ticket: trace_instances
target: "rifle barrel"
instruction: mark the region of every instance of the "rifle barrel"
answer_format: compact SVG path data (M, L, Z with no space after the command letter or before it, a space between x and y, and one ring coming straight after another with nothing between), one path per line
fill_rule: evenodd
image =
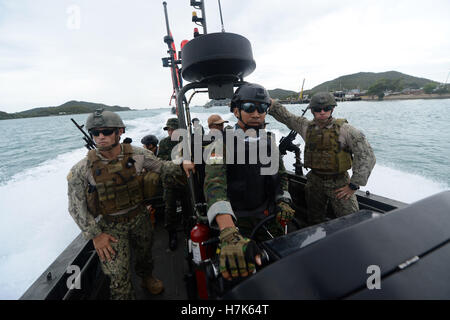
M72 117L71 120L75 125L83 134L84 135L83 139L87 144L85 145L89 150L94 149L95 149L96 145L94 141L92 139L83 129L84 124L80 126Z

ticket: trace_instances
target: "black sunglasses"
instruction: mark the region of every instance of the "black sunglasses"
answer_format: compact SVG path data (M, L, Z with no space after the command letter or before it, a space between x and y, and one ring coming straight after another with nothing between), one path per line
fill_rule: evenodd
M248 113L253 113L256 109L258 112L259 113L266 113L269 108L270 104L265 103L261 103L245 102L247 103L242 103L239 108Z
M331 111L334 108L331 106L327 106L325 107L316 107L312 108L313 112L319 113L320 112L323 110L325 112Z
M99 136L101 132L103 135L104 136L109 136L117 130L115 129L110 129L96 130L94 129L90 131L91 134L96 137Z

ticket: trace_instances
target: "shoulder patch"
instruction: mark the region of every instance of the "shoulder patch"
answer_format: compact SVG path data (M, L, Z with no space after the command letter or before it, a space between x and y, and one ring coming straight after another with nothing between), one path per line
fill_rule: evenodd
M72 172L71 170L67 176L67 180L70 181L71 180L73 176Z

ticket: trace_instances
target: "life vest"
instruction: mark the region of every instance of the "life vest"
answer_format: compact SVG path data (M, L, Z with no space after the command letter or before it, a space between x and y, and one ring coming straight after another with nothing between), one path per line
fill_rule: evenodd
M87 191L88 205L89 210L95 217L99 214L106 215L118 212L135 206L141 203L144 199L144 192L143 175L138 175L136 171L135 161L132 157L133 153L132 147L128 144L122 144L124 155L122 160L113 160L106 163L99 158L95 150L88 151L88 162L94 179L96 183L96 187L90 186Z
M328 128L316 129L314 121L308 125L306 136L304 158L304 167L326 172L335 173L344 173L352 167L352 157L350 151L342 149L338 140L341 128L344 123L348 123L346 119L336 119L332 121L332 125Z
M264 213L265 209L273 210L276 195L281 192L280 178L278 172L272 175L261 175L261 168L266 167L270 167L270 163L262 165L259 156L259 150L257 150L257 164L249 164L249 156L250 144L247 140L245 143L245 164L238 164L236 146L234 149L234 164L226 164L227 178L227 194L234 212L237 217L242 216L258 216ZM270 148L271 141L269 133L267 139L267 154L270 158L271 153ZM235 147L237 142L235 136Z

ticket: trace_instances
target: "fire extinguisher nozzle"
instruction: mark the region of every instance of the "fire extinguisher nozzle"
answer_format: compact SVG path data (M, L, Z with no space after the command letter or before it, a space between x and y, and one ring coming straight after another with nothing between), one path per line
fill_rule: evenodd
M220 242L219 238L217 237L213 237L215 238L212 238L201 243L204 246L216 244Z

